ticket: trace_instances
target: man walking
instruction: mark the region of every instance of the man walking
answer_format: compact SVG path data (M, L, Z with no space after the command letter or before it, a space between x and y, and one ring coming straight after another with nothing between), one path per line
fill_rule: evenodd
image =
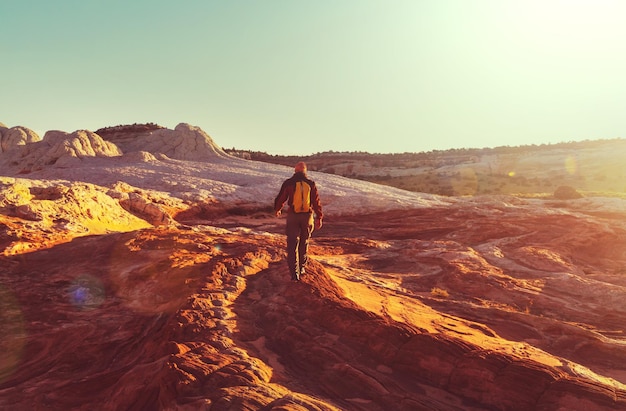
M315 183L307 177L307 165L303 162L298 162L295 167L295 174L283 183L279 193L274 202L275 215L280 217L283 206L287 201L289 207L287 215L286 229L287 241L287 259L292 281L299 281L304 272L308 257L308 241L314 229L322 228L323 211Z

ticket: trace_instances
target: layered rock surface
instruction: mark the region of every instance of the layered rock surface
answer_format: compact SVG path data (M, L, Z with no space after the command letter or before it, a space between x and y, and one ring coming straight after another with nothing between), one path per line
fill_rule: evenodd
M0 165L6 169L12 168L23 174L52 165L59 167L71 167L77 165L81 159L92 157L110 157L122 155L121 151L113 144L105 141L98 135L89 131L80 130L70 134L60 131L50 131L45 134L43 140L21 145L15 145L13 150L0 157Z
M27 128L19 126L8 128L2 123L0 123L0 153L5 152L18 147L41 140L39 136L33 131Z
M112 142L125 153L141 151L163 154L172 159L192 161L206 161L218 158L230 158L213 140L208 134L198 127L183 123L176 126L174 130L159 128L155 130L143 130L135 131L131 128L127 130L114 131L106 133L106 139Z
M0 406L16 409L223 409L488 410L566 409L617 410L626 406L623 330L622 257L608 259L602 245L581 244L573 250L558 240L571 232L573 222L579 223L577 234L586 238L603 236L617 248L624 248L624 228L607 230L602 221L575 220L561 215L530 216L514 213L497 218L510 229L478 234L462 223L468 216L464 210L434 209L427 212L387 212L378 224L368 215L332 221L314 238L311 263L302 283L290 283L284 260L282 225L272 220L231 217L229 225L242 222L253 229L203 226L153 229L82 238L37 252L4 258L1 275L4 306L3 323L10 331L2 340L5 356L0 392ZM471 215L477 225L487 226L495 222L490 216ZM564 260L579 274L558 274ZM523 243L509 241L532 228ZM447 297L431 293L434 287L448 291ZM528 253L528 246L545 252Z
M308 270L301 283L290 282L285 263L284 220L272 218L264 204L291 170L218 156L197 163L171 159L164 152L108 155L79 156L75 168L42 163L25 175L6 162L0 188L0 325L0 409L209 410L247 409L302 410L618 410L626 408L625 316L626 214L617 206L588 199L555 202L496 197L448 200L375 188L370 185L317 175L321 187L342 187L350 202L328 195L330 202L324 228L314 234ZM272 192L241 203L244 193Z

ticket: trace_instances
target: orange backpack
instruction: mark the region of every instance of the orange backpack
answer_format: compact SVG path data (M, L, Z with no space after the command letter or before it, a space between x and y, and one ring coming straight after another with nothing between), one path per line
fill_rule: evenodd
M293 199L293 208L296 213L307 213L311 211L311 203L310 198L311 186L307 182L303 181L297 181L295 187Z

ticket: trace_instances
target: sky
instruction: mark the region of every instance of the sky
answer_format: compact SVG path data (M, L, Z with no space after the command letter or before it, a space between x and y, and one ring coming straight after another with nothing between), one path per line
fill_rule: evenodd
M9 127L23 125L43 136L46 130L94 130L113 125L152 122L172 129L180 122L202 127L219 146L287 155L304 155L327 151L363 151L373 153L393 153L535 144L626 137L626 23L626 0L178 0L0 0L0 121Z

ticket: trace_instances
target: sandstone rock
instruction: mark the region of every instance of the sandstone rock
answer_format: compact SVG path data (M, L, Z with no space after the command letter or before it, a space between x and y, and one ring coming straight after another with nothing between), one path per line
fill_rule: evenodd
M26 204L32 200L33 196L30 190L30 186L25 182L18 182L14 180L10 181L4 181L0 182L0 208L15 207Z
M153 154L146 151L130 151L132 152L125 153L123 156L124 159L129 161L136 162L146 162L146 163L150 162L157 161L157 159Z
M125 231L142 228L151 227L150 223L128 212L122 207L117 199L105 194L104 189L86 183L58 183L44 186L36 185L31 180L17 179L12 182L8 180L0 181L0 215L14 217L32 222L32 229L38 233L27 236L6 246L5 253L12 254L25 249L43 247L60 240L90 234L100 234L112 231ZM156 223L164 219L161 211L144 204L144 217Z
M132 213L139 216L152 224L156 226L165 225L169 225L174 223L173 219L158 205L153 203L149 200L137 193L129 193L127 198L120 200L120 204L127 210Z
M290 282L285 262L284 222L239 202L237 213L215 213L216 204L205 199L218 192L236 196L238 187L254 186L252 205L278 185L287 171L252 162L230 162L207 152L202 163L170 159L178 153L127 152L124 156L98 158L83 147L65 133L49 133L46 145L61 147L57 162L24 178L0 177L0 376L0 409L130 409L163 410L203 409L328 410L490 410L567 409L616 410L626 408L625 286L626 230L623 213L573 212L566 202L557 209L522 199L475 199L433 203L416 208L337 216L329 212L326 227L314 233L309 264L301 282ZM188 224L152 228L191 203L192 194L204 199L202 211L189 216ZM375 205L401 193L376 186L368 195L353 189L345 200ZM344 193L351 181L323 179L324 189ZM188 141L206 142L191 127L168 132L189 135ZM172 195L174 186L185 186L188 197ZM433 286L449 292L447 298L432 296ZM75 163L81 166L67 170L55 167Z
M36 221L42 221L44 218L42 212L39 210L37 210L37 207L31 204L24 204L16 207L15 212L16 216L27 220Z
M198 127L192 126L186 123L182 123L177 125L174 130L168 129L160 129L144 132L119 133L115 135L106 137L108 140L113 142L125 153L140 151L150 152L155 155L161 154L173 159L181 160L200 161L209 161L219 158L230 158L211 138L208 134Z
M6 249L10 244L19 240L20 234L18 230L13 229L6 224L0 222L0 250Z
M527 272L507 261L521 245L549 244L552 250L575 265L592 263L609 271L623 268L623 250L612 261L567 239L572 232L587 239L600 237L624 250L624 228L607 229L605 220L591 223L581 216L534 216L526 210L510 214L486 213L470 215L466 209L441 209L344 218L324 227L324 237L314 237L308 271L301 283L290 283L284 261L283 225L273 225L270 233L212 227L161 228L82 238L38 252L25 253L2 261L0 279L17 297L2 301L23 301L8 334L0 334L0 341L16 365L2 372L0 407L19 409L105 408L110 409L180 409L209 406L213 409L406 410L576 409L618 410L626 404L624 385L561 358L574 354L608 375L623 376L623 349L618 339L599 337L607 329L623 330L623 298L614 302L593 291L604 287L621 296L621 288L587 281L581 298L580 284L554 280L549 272L541 279L541 293L523 281ZM82 206L61 208L55 213L85 224L85 209L98 216L92 197L114 209L115 199L106 200L80 183L50 187L31 187L27 181L6 181L6 185L20 183L28 187L29 203L76 203ZM0 228L0 244L45 235L39 223L2 217L7 219ZM147 192L120 182L109 190L143 206L153 201ZM493 261L503 268L494 270L476 256L493 237L505 236ZM447 299L432 299L430 278L453 282ZM520 305L532 294L536 315L511 306ZM532 347L527 336L551 353ZM469 282L472 290L466 301L462 294ZM622 281L619 275L603 277L608 281ZM528 254L528 258L545 259L545 254ZM585 355L584 347L592 342L591 355ZM478 231L466 224L468 220L482 228ZM498 229L484 229L497 221Z
M70 190L69 186L58 184L60 185L54 185L39 187L35 186L30 188L30 192L34 199L39 200L49 200L53 201L62 199Z
M25 127L17 126L18 127L8 128L1 123L0 124L0 153L8 151L14 148L35 142L42 140L35 132Z
M99 136L91 131L83 130L79 130L69 134L56 131L49 132L44 135L44 142L48 142L52 147L49 151L52 157L55 157L55 153L59 153L58 157L64 155L68 155L79 158L86 157L106 157L119 156L123 153L113 144L104 140Z
M0 157L0 165L17 167L25 172L51 165L64 166L72 166L74 160L92 157L104 157L121 156L121 152L115 145L104 140L96 134L88 131L80 130L72 133L67 133L59 131L50 131L46 133L43 140L21 146Z

